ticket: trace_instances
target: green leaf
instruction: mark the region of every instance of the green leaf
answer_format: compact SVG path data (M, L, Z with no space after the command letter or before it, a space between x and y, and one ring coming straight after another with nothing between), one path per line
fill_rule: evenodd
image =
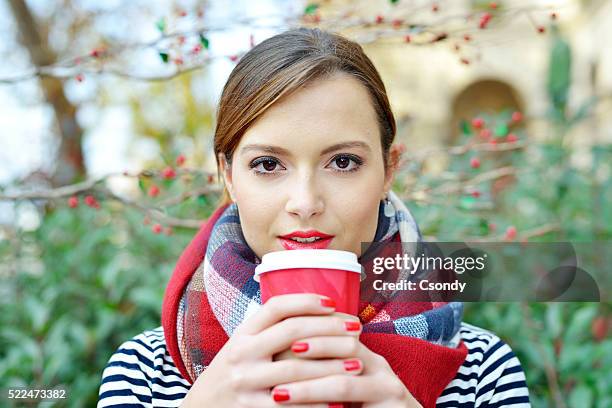
M569 403L568 405L574 408L588 408L592 407L593 401L593 395L591 389L585 385L581 384L574 388L569 397Z
M394 5L400 1L398 0L389 0L391 4L395 4Z
M554 339L559 336L561 332L562 326L562 321L561 304L553 302L547 305L546 316L546 323L548 331Z
M205 49L209 49L209 40L201 33L199 34L200 42Z
M501 137L507 135L509 131L508 125L506 124L501 124L495 127L495 136Z
M564 335L565 342L577 341L579 339L583 339L589 335L591 323L597 312L597 305L588 305L577 310L574 314L570 322Z
M162 33L164 33L166 28L166 25L165 20L162 16L156 23L156 26L158 30Z
M141 191L146 194L146 188L144 182L142 178L138 178L138 186Z
M462 134L469 135L473 134L472 133L472 130L470 124L465 120L461 120L460 125L460 127Z
M304 11L304 14L314 14L320 5L313 3L307 5Z
M164 52L159 52L159 55L161 59L164 63L167 63L169 59L169 57L168 53Z

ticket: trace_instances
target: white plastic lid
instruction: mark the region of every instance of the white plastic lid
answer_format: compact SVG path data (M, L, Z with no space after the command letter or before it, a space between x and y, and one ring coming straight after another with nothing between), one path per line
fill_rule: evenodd
M361 273L363 267L358 263L357 256L353 252L337 250L323 249L299 249L295 250L274 251L263 255L261 264L255 268L255 273L254 280L259 282L259 275L266 272L282 269L305 268L339 269L357 273Z

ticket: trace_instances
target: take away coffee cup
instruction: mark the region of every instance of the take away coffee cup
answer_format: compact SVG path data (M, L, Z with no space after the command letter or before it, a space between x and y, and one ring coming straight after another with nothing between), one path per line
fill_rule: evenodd
M263 255L261 264L256 267L254 279L260 283L261 297L263 304L272 297L285 294L304 293L314 293L328 297L336 301L336 312L345 313L356 316L358 312L361 266L358 262L356 254L347 251L323 249L298 249L271 252Z

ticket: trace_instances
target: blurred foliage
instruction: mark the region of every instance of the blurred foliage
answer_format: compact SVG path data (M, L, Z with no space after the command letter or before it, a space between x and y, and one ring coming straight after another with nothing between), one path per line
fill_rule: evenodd
M143 225L142 214L108 202L102 202L102 208L97 210L81 205L73 210L65 206L49 208L40 227L32 232L23 231L11 241L0 241L0 254L3 266L0 299L0 388L22 386L32 388L64 387L69 398L58 406L82 407L96 405L102 370L118 345L142 331L160 326L160 313L164 290L178 256L193 236L193 230L174 229L171 236L152 233L150 225ZM203 220L216 203L211 197L194 197L175 210L176 215L198 213Z

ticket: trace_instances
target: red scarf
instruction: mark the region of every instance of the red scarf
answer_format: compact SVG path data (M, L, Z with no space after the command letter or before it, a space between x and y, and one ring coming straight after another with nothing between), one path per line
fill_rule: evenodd
M424 408L434 408L437 399L455 375L467 356L467 349L462 341L456 349L436 345L425 340L388 333L361 333L360 341L373 352L385 357L390 366L413 396L419 401ZM166 289L162 307L162 322L168 351L183 377L193 384L184 364L179 348L177 336L177 319L179 304L184 290L196 270L203 260L213 226L226 207L221 207L214 212L181 255ZM204 294L199 308L200 320L204 323L202 348L208 351L212 356L216 355L229 338L216 318Z

